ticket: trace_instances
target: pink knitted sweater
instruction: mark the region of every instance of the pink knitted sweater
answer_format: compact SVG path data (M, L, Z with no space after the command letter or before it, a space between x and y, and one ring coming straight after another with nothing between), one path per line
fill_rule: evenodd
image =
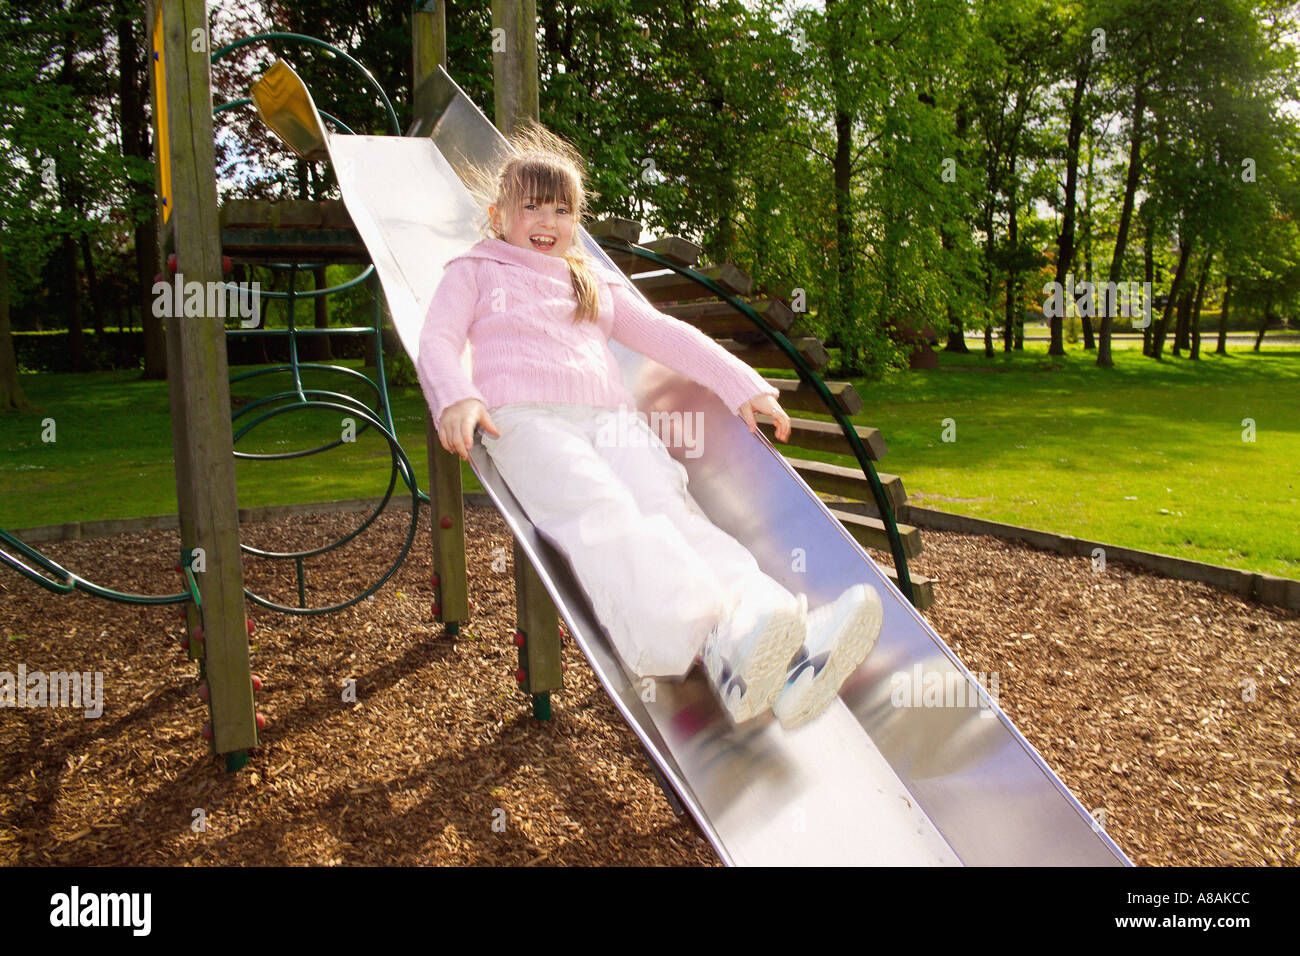
M715 392L732 412L759 394L779 395L759 375L697 329L645 305L615 274L600 266L599 321L573 322L576 301L566 261L489 237L447 263L428 310L420 339L417 373L435 422L449 405L467 398L479 398L490 409L517 402L569 403L611 408L635 406L607 340L611 339L682 374Z

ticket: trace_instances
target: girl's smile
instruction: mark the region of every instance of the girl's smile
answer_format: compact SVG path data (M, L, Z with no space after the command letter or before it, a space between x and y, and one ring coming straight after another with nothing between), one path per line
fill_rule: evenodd
M508 213L502 214L493 207L493 215L504 240L521 248L527 248L557 257L562 257L572 241L574 223L570 204L562 202L538 202L529 197Z

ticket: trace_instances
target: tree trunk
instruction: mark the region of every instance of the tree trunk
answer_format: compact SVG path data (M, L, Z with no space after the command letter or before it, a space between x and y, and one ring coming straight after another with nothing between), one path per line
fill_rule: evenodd
M1139 78L1134 97L1131 144L1124 196L1108 281L1114 283L1119 282L1132 215L1134 200L1141 173L1141 152L1146 94L1146 78ZM1111 351L1111 337L1112 317L1105 313L1100 324L1097 364L1104 367L1114 366Z
M13 409L28 411L32 409L18 382L17 366L11 329L9 284L6 258L4 249L3 226L0 224L0 413Z
M1144 229L1143 252L1145 289L1154 290L1154 244L1153 225L1151 219L1151 215L1144 202L1142 214ZM1144 356L1149 356L1153 353L1151 347L1153 330L1149 322L1142 330L1143 340L1142 352Z
M961 317L949 302L946 307L949 324L948 339L944 351L969 355L970 351L964 340L964 324ZM966 105L959 103L956 109L955 132L958 139L964 145L969 122ZM941 230L941 242L947 261L951 262L951 253L953 249L952 235L945 225Z
M1179 298L1176 314L1174 337L1174 346L1170 353L1177 358L1183 350L1190 350L1190 318L1194 289L1185 289Z
M948 341L943 351L965 354L969 354L970 350L965 343L963 323L961 317L953 306L950 300L946 305L946 311L949 325L947 336ZM941 242L945 253L951 253L953 244L948 230L944 227L941 231Z
M94 264L89 235L84 231L79 238L79 246L83 267L87 280L87 296L90 302L92 325L97 337L102 337L105 331L105 319L102 298L99 294L97 274ZM79 216L84 214L79 209Z
M1181 293L1193 242L1180 238L1180 253L1177 268L1170 289L1161 320L1153 335L1152 356L1155 360L1160 361L1169 324Z
M1088 160L1088 170L1085 182L1085 201L1087 208L1084 237L1084 264L1086 280L1091 284L1093 276L1092 233L1092 206L1093 156L1091 136L1089 137ZM1085 351L1090 351L1096 348L1091 318L1090 316L1082 316L1081 321Z
M1258 353L1267 328L1271 313L1272 294L1266 297L1260 320L1257 337L1255 341L1253 350Z
M1009 161L1009 173L1007 182L1009 183L1008 230L1007 246L1010 252L1006 277L1004 313L1004 353L1008 353L1012 350L1015 333L1015 291L1018 279L1018 273L1015 264L1018 253L1017 184L1016 175L1017 157L1014 146Z
M88 367L83 330L76 243L69 233L65 233L62 239L59 260L62 274L61 309L68 333L68 351L72 368L77 371L85 371Z
M841 312L836 318L843 341L841 360L847 371L855 371L857 363L851 336L847 335L856 299L851 199L852 115L842 106L848 99L846 87L848 79L845 63L843 27L843 4L836 0L826 0L826 15L833 23L828 53L835 104L836 149L833 162L838 293L838 306Z
M1206 254L1200 270L1190 319L1191 339L1189 358L1193 360L1199 360L1201 335L1200 328L1202 306L1211 265L1213 258L1213 251L1209 250Z
M1232 283L1232 277L1229 273L1225 278L1225 288L1218 331L1218 340L1215 354L1222 355L1227 355L1226 342Z
M328 335L316 335L309 337L313 340L309 353L312 361L327 362L332 360L332 352ZM312 299L314 306L314 325L316 329L327 329L329 325L328 301L326 296L317 296ZM313 270L314 283L315 289L319 290L327 287L326 266L319 266Z
M153 280L160 269L153 183L133 179L130 184L133 208L140 211L134 225L134 248L136 296L133 314L129 312L128 327L135 328L134 315L139 317L144 343L144 367L142 377L147 380L164 380L167 374L163 319L153 315ZM119 54L119 115L123 154L152 161L151 131L144 119L144 107L147 96L147 67L136 38L136 26L143 24L129 0L116 0L115 11Z
M1083 96L1087 86L1090 56L1085 54L1081 59L1076 72L1067 137L1067 172L1064 197L1065 203L1061 233L1058 239L1055 281L1064 288L1066 275L1073 263L1075 240L1076 199L1080 145L1083 129ZM1057 316L1050 319L1050 334L1049 355L1065 355L1062 332L1063 316Z
M985 203L985 245L984 264L985 284L983 300L984 314L984 342L985 358L994 358L992 330L993 305L992 301L993 289L993 213L992 208L993 200L990 196Z

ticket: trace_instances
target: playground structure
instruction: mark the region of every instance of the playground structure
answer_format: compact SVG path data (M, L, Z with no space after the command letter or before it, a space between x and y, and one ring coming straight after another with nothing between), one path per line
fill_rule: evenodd
M768 366L779 354L801 374L800 382L782 383L782 402L791 409L825 407L837 423L803 423L801 444L854 453L863 472L806 462L794 467L766 441L757 441L704 390L638 355L616 348L627 382L644 409L699 411L709 421L710 447L690 468L692 494L713 520L747 545L766 568L788 568L792 548L816 557L806 577L783 580L818 603L857 579L873 582L886 601L885 631L875 652L843 688L844 705L794 735L767 721L731 728L697 675L679 684L661 681L650 700L621 667L564 563L540 540L479 446L472 453L474 471L514 533L521 683L541 717L549 715L549 692L560 687L557 612L562 614L605 688L646 749L671 799L679 799L726 862L1117 863L1128 862L987 696L975 696L973 678L906 600L933 600L927 583L911 581L904 560L920 546L916 530L896 527L891 512L902 483L876 474L870 461L884 452L878 433L849 424L855 394L819 381L815 343L784 339L790 323L777 302L760 312L740 301L746 281L724 266L699 272L682 240L662 240L656 250L638 246L639 228L614 221L583 238L592 254L630 272L663 266L673 273L632 284L664 300L717 299L667 309L734 338L737 353ZM370 409L343 394L303 389L295 328L261 332L289 336L290 364L253 373L288 372L295 386L240 411L235 419L275 400L289 400L233 431L221 320L170 320L168 328L185 592L148 601L185 604L191 653L208 681L214 748L234 770L257 740L242 600L287 613L323 613L355 602L313 609L271 603L242 589L231 450L238 438L272 416L312 404L355 416L389 440L394 458L386 504L400 476L412 494L412 528L390 576L410 548L422 495L394 433L378 355L377 409ZM414 357L422 315L444 262L472 240L473 204L461 181L467 164L486 164L507 147L503 138L428 54L440 34L437 8L417 10L415 121L407 136L367 137L328 133L307 92L288 67L277 63L256 85L252 96L264 118L298 153L332 161L350 214L386 294L395 330ZM164 24L155 3L150 5L159 87L167 92L160 133L160 214L187 275L217 281L222 231L242 227L232 209L217 221L211 165L203 167L202 143L211 144L210 116L187 103L201 70L185 44L205 5L186 0L175 22ZM429 449L438 617L452 630L469 616L458 462L431 437ZM917 665L952 676L972 689L972 707L933 711L890 706L887 676ZM45 586L95 590L23 545L21 553L61 580ZM815 491L866 501L857 511L830 512ZM862 551L862 542L893 552L895 574L885 573ZM303 552L258 552L256 556L296 561L301 596ZM738 337L755 327L775 351ZM373 334L380 349L378 314L374 328L337 330ZM200 547L205 571L193 567Z

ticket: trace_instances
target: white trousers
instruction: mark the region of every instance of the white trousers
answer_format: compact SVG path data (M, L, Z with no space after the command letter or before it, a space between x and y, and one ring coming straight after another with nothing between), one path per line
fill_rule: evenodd
M790 593L761 571L749 550L711 522L688 494L686 468L671 457L658 436L635 413L568 404L523 403L500 406L489 411L501 437L480 433L486 451L541 536L564 554L625 665L638 676L684 676L714 626L734 612L743 595L763 604L792 600Z

